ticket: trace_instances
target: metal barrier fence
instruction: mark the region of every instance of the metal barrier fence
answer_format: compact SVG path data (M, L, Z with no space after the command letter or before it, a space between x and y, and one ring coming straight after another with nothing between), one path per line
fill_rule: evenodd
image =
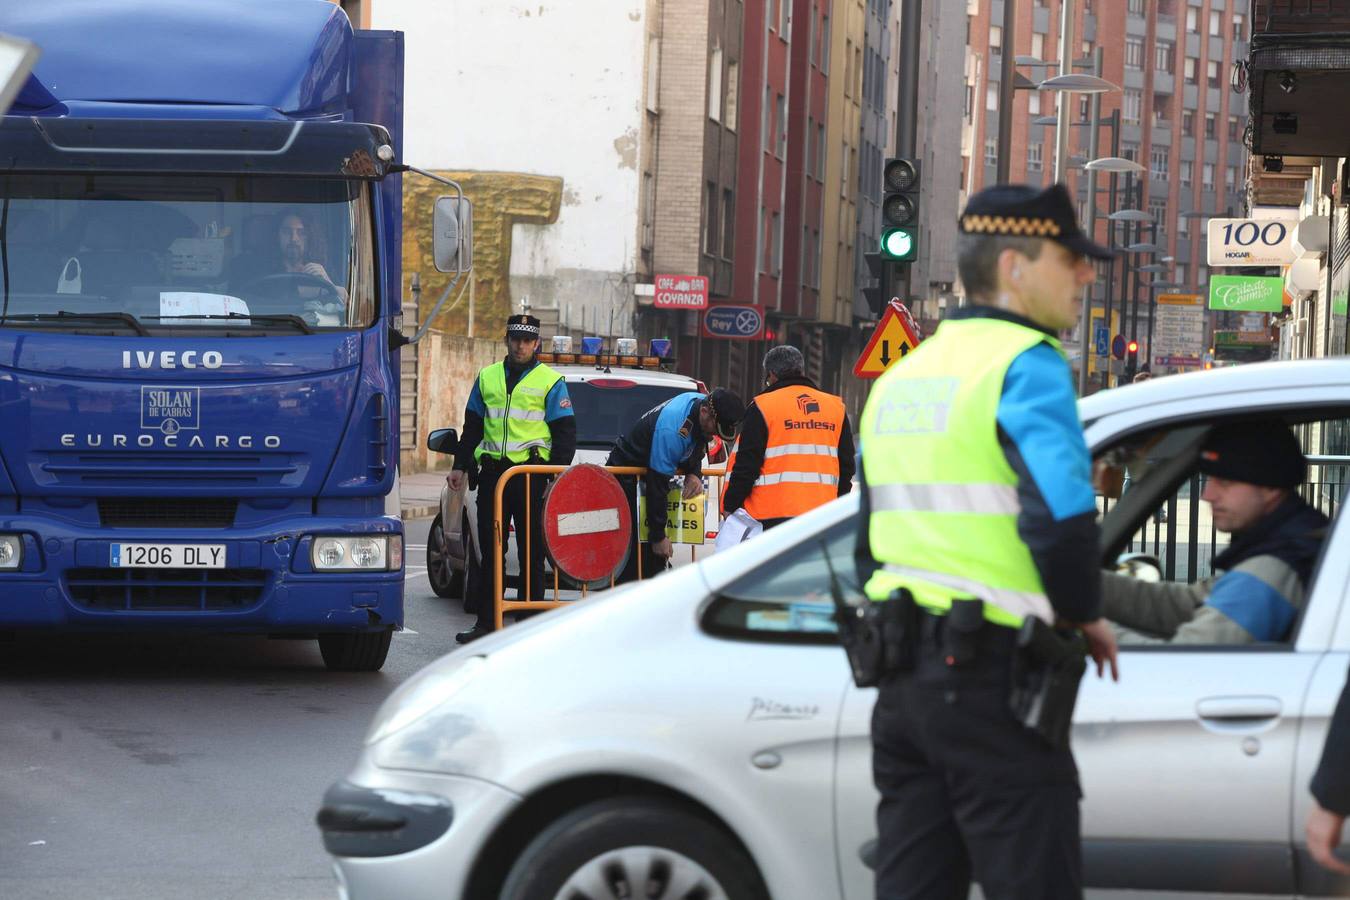
M550 476L566 471L567 466L542 464L512 466L498 479L493 500L494 530L493 547L493 604L494 628L502 629L504 613L520 611L541 611L556 608L570 601L561 599L561 576L557 569L553 568L553 600L531 600L530 570L534 552L543 552L543 548L532 547L531 506L529 502L531 476ZM524 534L516 534L525 549L517 599L508 601L504 598L505 582L505 554L506 534L503 518L504 491L509 480L524 476L525 518ZM703 471L704 493L710 500L720 497L725 468L715 468ZM617 477L631 476L639 478L647 473L646 467L600 466ZM639 542L636 552L637 578L643 580L641 546ZM698 545L689 545L691 561L695 561ZM588 592L587 584L581 583L578 589L583 598ZM632 528L639 529L635 507ZM610 577L609 588L615 586L615 577ZM706 519L704 533L708 532Z
M1131 538L1126 551L1152 553L1162 564L1164 577L1169 581L1184 580L1189 583L1214 575L1213 560L1229 542L1226 535L1221 539L1206 505L1201 505L1202 481L1198 473L1187 480L1162 508L1166 515L1153 514ZM1345 495L1350 456L1308 455L1309 477L1299 489L1300 497L1333 520L1340 508ZM1103 506L1103 515L1112 507L1108 499Z

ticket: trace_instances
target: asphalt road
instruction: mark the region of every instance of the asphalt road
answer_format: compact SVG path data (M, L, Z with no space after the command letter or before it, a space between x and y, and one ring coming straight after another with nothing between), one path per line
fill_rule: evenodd
M337 892L313 817L325 789L351 767L376 707L403 679L456 646L452 635L473 623L456 602L437 599L426 584L424 547L430 520L408 522L406 631L395 635L384 671L373 675L328 673L314 642L232 637L127 641L98 638L22 640L0 646L0 898L7 900L198 900L331 900Z

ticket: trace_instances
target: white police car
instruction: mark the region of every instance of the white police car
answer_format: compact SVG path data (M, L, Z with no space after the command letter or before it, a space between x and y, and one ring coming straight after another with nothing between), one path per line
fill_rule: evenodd
M601 354L595 363L556 362L558 358L579 358L571 354L541 353L539 358L557 371L565 379L577 425L577 450L572 464L587 463L604 464L616 439L649 410L679 394L691 391L707 391L705 384L690 377L661 370L657 358ZM457 499L446 484L442 486L439 513L433 521L427 540L428 577L432 590L440 597L463 599L469 566L480 566L485 550L479 545L475 521L478 492L465 490ZM432 451L453 453L457 442L452 428L432 432L427 441ZM727 450L718 440L710 450L705 468L724 461ZM506 563L509 575L517 569L514 551L506 553ZM707 528L714 533L717 526L715 513L707 517Z

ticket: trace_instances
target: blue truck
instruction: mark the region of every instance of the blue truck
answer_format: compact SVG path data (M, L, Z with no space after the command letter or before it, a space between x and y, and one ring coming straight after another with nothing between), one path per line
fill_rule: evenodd
M315 637L329 669L378 671L403 620L403 537L397 497L399 357L402 349L401 202L402 34L353 30L343 10L325 0L130 0L55 0L4 6L0 30L35 42L43 54L0 129L0 630L240 632ZM463 275L470 242L467 203L461 192L436 201L437 268Z

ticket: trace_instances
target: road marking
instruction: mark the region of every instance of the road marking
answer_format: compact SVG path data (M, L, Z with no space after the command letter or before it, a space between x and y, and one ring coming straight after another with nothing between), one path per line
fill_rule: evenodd
M557 517L558 525L559 536L571 536L616 531L619 527L619 510L615 508L561 514Z
M420 633L405 626L401 631L393 632L397 635L399 634L408 635L416 635Z

